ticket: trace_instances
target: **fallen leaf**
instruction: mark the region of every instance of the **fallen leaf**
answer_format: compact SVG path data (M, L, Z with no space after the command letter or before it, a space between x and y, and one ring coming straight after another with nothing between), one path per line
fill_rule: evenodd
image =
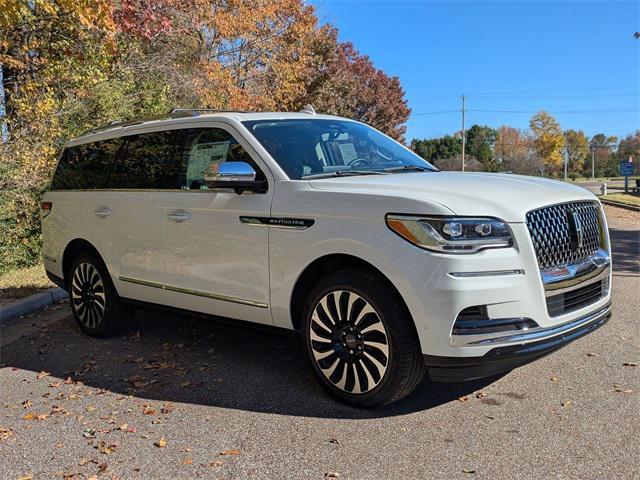
M48 385L50 386L48 387L52 388L56 388L60 386L61 384L61 382L54 382Z
M121 431L125 431L128 430L128 424L126 423L122 424L117 428L117 429Z
M549 379L554 382L558 382L559 380L560 379L556 376L553 376Z
M32 406L32 402L30 400L26 400L21 403L21 404L25 409L30 407Z
M108 444L104 441L100 441L97 446L93 447L99 449L100 453L108 455L109 454L113 453L116 449L117 448L117 444Z
M167 443L167 442L164 437L163 437L158 440L158 441L154 443L155 446L159 448L163 448L166 447Z
M73 382L73 381L71 377L67 377L67 378L64 382L64 384L72 384Z
M572 401L570 400L566 400L562 402L561 401L561 406L563 407L567 407L571 405L572 403Z
M191 458L186 458L181 462L186 465L190 465L193 464L193 459Z
M163 414L167 414L172 413L175 407L173 405L169 404L165 404L161 409L161 413Z
M469 401L469 396L462 396L458 398L458 401L463 402L461 403L465 403Z
M483 391L477 391L475 395L476 398L483 398L487 396L487 394Z
M17 480L33 480L33 476L30 474L25 475L20 477L19 476Z
M628 394L632 393L632 390L617 384L614 384L613 387L615 392L620 393Z
M88 412L93 412L97 410L95 406L90 405L86 407L85 411Z
M98 467L99 471L102 472L106 471L108 465L106 464L108 463L101 463Z
M332 438L329 440L329 444L330 443L338 445L340 444L339 440L336 438Z
M25 414L23 417L24 420L42 420L46 419L49 415L45 413L37 413L32 412Z
M57 448L64 448L64 443L56 443L55 446Z
M13 430L6 428L0 428L0 441L6 440L14 434Z
M157 414L157 410L151 407L148 406L144 408L143 413L143 414L148 415L155 415Z
M637 367L637 363L633 362L625 362L624 361L623 366L630 367Z
M240 455L241 451L237 449L233 449L231 450L222 451L221 450L220 455Z
M85 458L81 458L78 462L79 467L80 466L83 466L87 464L90 460Z
M475 469L463 469L462 472L466 474L472 474L476 473Z
M330 472L332 471L324 473L324 478L327 479L336 479L340 477L340 474L336 472Z
M599 357L600 355L594 352L590 352L586 354L587 356L592 357Z

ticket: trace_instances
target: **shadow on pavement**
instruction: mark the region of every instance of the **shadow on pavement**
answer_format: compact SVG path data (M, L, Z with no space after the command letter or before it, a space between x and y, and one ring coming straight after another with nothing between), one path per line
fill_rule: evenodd
M361 410L343 405L333 400L317 383L296 338L290 335L209 321L184 315L180 316L148 310L140 310L131 322L128 333L111 339L95 339L85 336L69 317L30 336L25 336L3 348L1 360L5 366L38 372L43 370L63 379L69 377L88 386L162 402L179 402L293 416L360 419L401 415L435 407L476 391L493 382L496 378L458 384L433 383L426 379L413 394L399 402L378 410Z
M640 230L629 230L609 229L613 253L613 268L614 274L636 275L640 275Z

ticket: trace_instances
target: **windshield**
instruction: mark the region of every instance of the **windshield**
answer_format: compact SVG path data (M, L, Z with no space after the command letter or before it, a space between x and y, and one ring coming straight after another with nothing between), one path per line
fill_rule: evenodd
M291 179L311 178L325 174L368 174L389 171L398 172L420 170L437 171L434 167L420 157L393 140L367 125L351 121L318 119L295 119L293 120L260 120L243 122Z

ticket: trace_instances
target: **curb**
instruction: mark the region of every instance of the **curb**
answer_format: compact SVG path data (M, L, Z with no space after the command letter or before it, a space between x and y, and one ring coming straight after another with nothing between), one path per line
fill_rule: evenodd
M16 318L27 315L33 312L47 307L55 303L68 297L67 292L60 288L53 288L43 292L18 300L4 306L0 307L0 323L2 323Z
M640 207L635 206L609 200L600 199L601 203L607 205L614 206L622 208L633 211L640 212Z

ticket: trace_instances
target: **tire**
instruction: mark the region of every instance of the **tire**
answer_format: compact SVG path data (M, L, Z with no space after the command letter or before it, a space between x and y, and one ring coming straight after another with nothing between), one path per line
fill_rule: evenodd
M426 369L412 318L398 295L383 278L365 270L349 269L329 274L320 280L309 295L304 308L303 338L306 352L315 374L322 385L336 398L342 402L362 408L380 407L401 399L413 391L423 379Z
M68 289L71 307L74 317L82 331L90 336L103 338L113 336L122 330L124 317L127 313L131 313L131 309L122 304L109 275L105 265L99 257L92 253L82 253L75 258L68 276Z

